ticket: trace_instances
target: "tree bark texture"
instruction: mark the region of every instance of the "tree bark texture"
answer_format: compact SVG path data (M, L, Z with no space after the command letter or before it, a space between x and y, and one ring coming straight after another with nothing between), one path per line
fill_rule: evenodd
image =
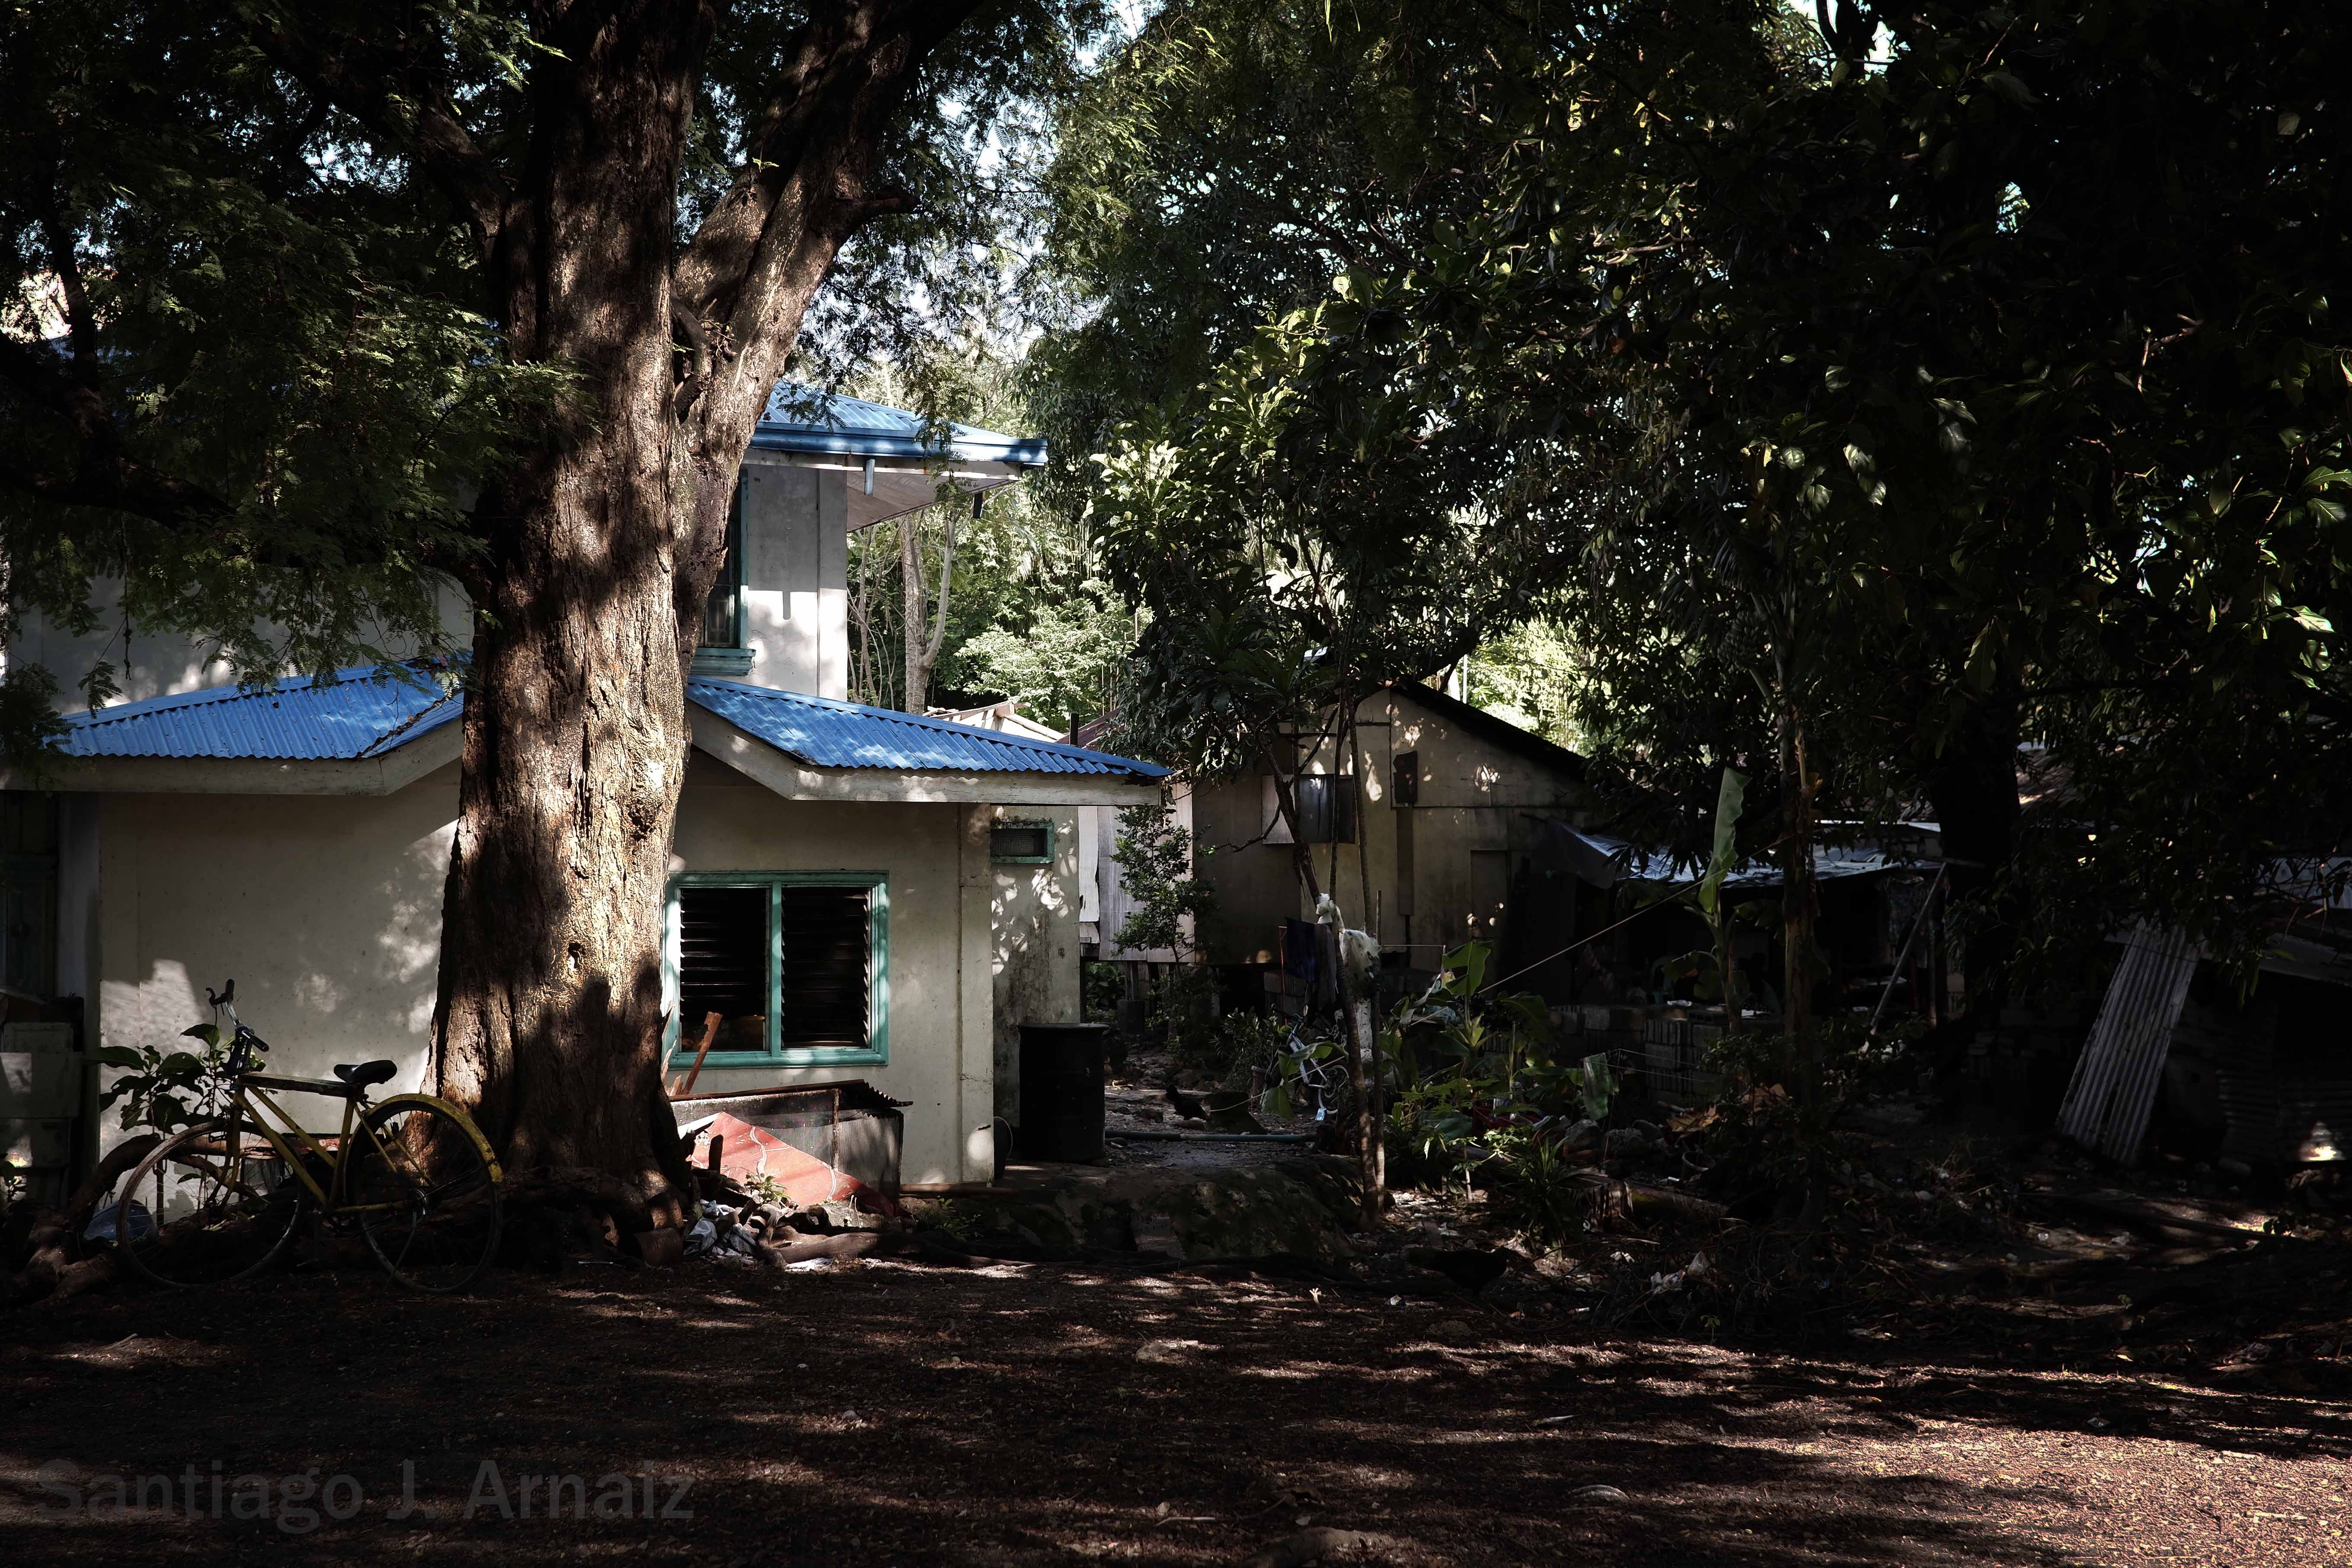
M677 191L700 70L722 5L642 1L547 7L526 60L526 124L511 154L487 152L430 69L437 41L394 17L361 44L282 18L260 25L274 59L435 181L470 228L508 353L572 371L579 394L563 426L485 486L476 514L487 551L467 574L476 611L457 831L446 890L432 1075L439 1091L471 1108L509 1168L578 1167L619 1176L646 1195L656 1224L677 1218L690 1191L661 1087L661 961L667 864L689 741L684 693L704 603L723 563L728 505L743 453L818 286L851 233L905 197L867 190L877 148L918 64L971 9L971 1L821 5L785 46L742 173L687 245L677 243Z

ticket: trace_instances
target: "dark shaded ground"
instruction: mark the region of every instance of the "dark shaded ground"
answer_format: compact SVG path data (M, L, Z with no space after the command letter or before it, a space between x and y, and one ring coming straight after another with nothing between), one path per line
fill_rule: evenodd
M1913 1334L1817 1356L1736 1352L1680 1340L1594 1342L1574 1324L1505 1317L1468 1297L1423 1300L1271 1280L1004 1264L972 1271L876 1261L798 1273L703 1264L668 1274L579 1267L553 1278L501 1270L473 1298L422 1299L356 1268L190 1297L111 1295L0 1318L0 1554L22 1563L373 1563L820 1564L1234 1563L1311 1518L1394 1537L1397 1563L2286 1564L2352 1563L2352 1405L2330 1379L2302 1394L2252 1373L1984 1370L1956 1347ZM194 1473L207 1511L211 1473L352 1475L367 1496L355 1518L292 1535L272 1521L94 1517L37 1489L38 1467L63 1458L89 1472ZM689 1518L560 1520L504 1518L488 1500L462 1517L486 1461L514 1500L527 1476L626 1472L690 1477ZM404 1460L415 1461L420 1511L394 1522ZM1580 1501L1575 1488L1614 1485L1625 1500Z

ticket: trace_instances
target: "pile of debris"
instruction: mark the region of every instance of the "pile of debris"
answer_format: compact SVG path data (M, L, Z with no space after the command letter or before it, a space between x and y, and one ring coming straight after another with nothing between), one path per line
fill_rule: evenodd
M116 1279L117 1264L111 1247L112 1207L103 1205L119 1180L162 1142L158 1136L147 1134L125 1140L108 1153L59 1209L17 1201L0 1213L0 1307L43 1300L64 1300L110 1284Z

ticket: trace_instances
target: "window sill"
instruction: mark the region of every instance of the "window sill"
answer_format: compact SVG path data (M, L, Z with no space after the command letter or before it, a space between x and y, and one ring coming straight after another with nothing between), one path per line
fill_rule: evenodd
M703 1061L702 1071L754 1068L786 1068L845 1065L887 1065L887 1052L877 1048L836 1047L796 1049L775 1053L758 1051L711 1052ZM666 1071L676 1072L693 1068L695 1053L691 1048L672 1048Z
M756 653L752 648L704 647L697 649L692 665L692 673L696 675L728 678L739 678L750 674Z

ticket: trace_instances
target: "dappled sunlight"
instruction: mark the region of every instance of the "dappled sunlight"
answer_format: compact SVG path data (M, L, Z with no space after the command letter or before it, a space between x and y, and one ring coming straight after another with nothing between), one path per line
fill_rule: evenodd
M1472 1302L1386 1306L1382 1298L1241 1281L1013 1265L950 1270L896 1262L809 1271L495 1275L482 1298L418 1300L353 1276L299 1276L203 1298L90 1300L39 1321L8 1354L0 1395L30 1416L0 1457L0 1529L37 1531L43 1562L106 1563L128 1548L138 1521L42 1521L32 1479L42 1462L170 1472L234 1433L231 1466L278 1474L318 1465L365 1481L362 1516L296 1541L261 1525L205 1521L136 1537L147 1562L226 1562L266 1545L278 1562L407 1557L497 1564L581 1562L644 1547L646 1523L462 1517L484 1462L512 1477L642 1471L690 1478L693 1518L651 1526L656 1559L739 1558L789 1530L795 1562L1048 1563L1090 1555L1169 1564L1236 1562L1285 1532L1297 1515L1385 1533L1444 1563L1958 1563L2105 1560L2063 1532L2084 1508L2137 1509L2116 1531L2164 1531L2184 1500L2134 1479L2135 1467L2169 1462L2172 1486L2235 1520L2294 1511L2344 1526L2345 1407L2131 1381L1738 1353L1680 1342L1589 1343L1501 1318ZM402 1522L384 1518L404 1458L415 1464L421 1511ZM1575 1488L1616 1487L1622 1501L1578 1502ZM2133 1429L2086 1446L2095 1420Z

